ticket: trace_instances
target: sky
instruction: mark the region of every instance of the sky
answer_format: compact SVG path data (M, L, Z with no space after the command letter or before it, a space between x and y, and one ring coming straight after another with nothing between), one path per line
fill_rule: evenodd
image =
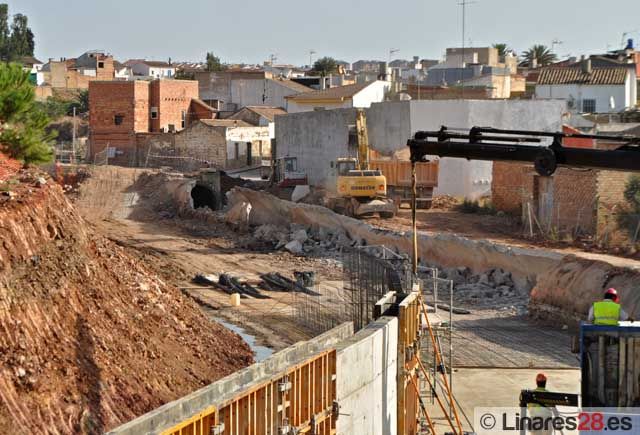
M20 0L8 1L10 14L26 14L36 39L36 57L43 61L53 58L76 57L88 50L97 49L111 53L120 61L135 58L181 61L202 61L209 50L228 63L261 63L275 54L277 63L300 65L309 64L309 50L315 51L313 58L328 56L351 62L361 59L389 60L390 49L399 50L391 57L409 59L413 57L441 59L447 47L462 46L462 0L325 0L319 1L289 0ZM553 40L562 42L553 46L560 57L597 53L619 48L625 31L640 44L640 0L467 0L465 38L467 46L486 46L499 42L505 42L519 54L534 44L552 45Z

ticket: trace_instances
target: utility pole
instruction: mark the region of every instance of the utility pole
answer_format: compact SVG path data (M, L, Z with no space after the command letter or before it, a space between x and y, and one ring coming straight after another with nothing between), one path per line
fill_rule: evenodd
M73 119L72 140L72 154L70 163L75 163L76 153L76 137L77 135L76 130L77 126L76 119L76 108L74 105L73 110Z

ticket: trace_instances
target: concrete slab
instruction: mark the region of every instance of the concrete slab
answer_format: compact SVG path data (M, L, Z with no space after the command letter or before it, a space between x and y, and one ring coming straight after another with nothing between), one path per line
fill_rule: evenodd
M553 370L542 370L533 368L531 369L458 369L454 371L453 380L453 392L460 405L460 418L463 423L464 429L468 431L472 430L474 407L507 407L518 406L518 400L521 389L535 388L535 376L542 371L548 376L547 388L551 391L570 393L579 393L580 387L580 373L579 369ZM430 404L427 400L427 408L435 423L437 433L445 433L448 428L448 424L436 404Z

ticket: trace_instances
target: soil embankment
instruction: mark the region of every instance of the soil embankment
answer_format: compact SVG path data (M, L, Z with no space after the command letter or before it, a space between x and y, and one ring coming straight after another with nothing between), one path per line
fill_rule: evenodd
M195 304L116 244L94 233L64 195L61 188L49 181L43 184L40 175L21 171L9 186L13 194L0 197L0 433L101 433L176 398L180 397L250 364L253 360L252 352L240 337L208 319Z

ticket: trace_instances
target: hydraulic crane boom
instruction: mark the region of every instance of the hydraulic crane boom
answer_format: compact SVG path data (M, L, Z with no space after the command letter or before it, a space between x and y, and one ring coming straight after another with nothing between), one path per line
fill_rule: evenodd
M439 131L419 131L407 142L411 152L411 160L415 162L428 160L428 156L455 157L478 160L501 161L509 161L533 163L537 172L544 176L552 175L558 166L564 166L629 171L640 171L640 137L627 135L621 136L560 133L520 130L505 130L475 127L471 128L468 133L454 133L443 126ZM613 150L564 147L562 141L567 138L597 139L620 143L619 147ZM545 138L551 138L552 142L550 146L540 145Z

